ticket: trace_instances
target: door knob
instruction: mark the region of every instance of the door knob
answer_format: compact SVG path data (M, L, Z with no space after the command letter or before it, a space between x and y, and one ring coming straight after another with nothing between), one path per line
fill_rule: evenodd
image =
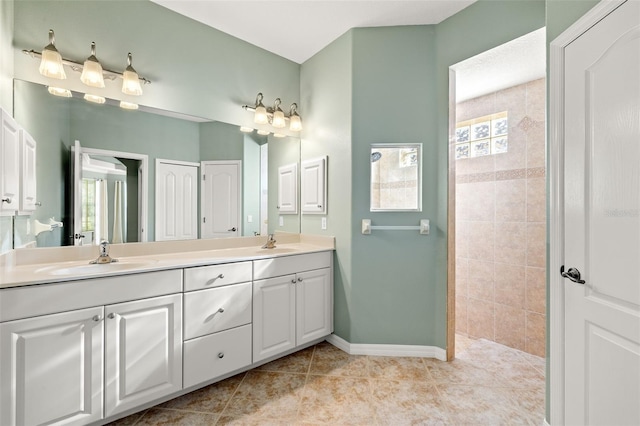
M570 280L579 284L585 284L585 281L581 279L581 275L580 271L576 268L569 268L565 273L564 269L564 265L562 265L560 271L562 277L570 279Z
M235 232L236 231L236 227L234 227L230 229L227 230L230 232Z

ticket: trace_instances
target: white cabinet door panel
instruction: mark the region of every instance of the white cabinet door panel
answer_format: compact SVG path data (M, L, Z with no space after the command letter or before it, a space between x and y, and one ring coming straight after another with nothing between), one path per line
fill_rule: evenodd
M298 194L297 175L297 165L296 163L279 167L278 172L278 206L279 214L297 214L297 198Z
M105 415L110 416L127 410L182 389L182 295L178 294L124 303L105 307L106 384L105 391Z
M297 274L296 295L296 344L300 345L328 335L332 332L332 319L333 315L332 292L332 285L330 268L325 268L320 270L310 271Z
M301 205L302 213L309 214L326 214L326 201L327 197L326 188L326 156L318 159L303 161L301 165Z
M253 340L253 362L257 362L295 347L295 274L281 277L254 281L253 304L253 325L254 329Z
M101 420L103 410L103 307L85 309L8 322L0 324L0 424L4 426L49 424L80 425Z

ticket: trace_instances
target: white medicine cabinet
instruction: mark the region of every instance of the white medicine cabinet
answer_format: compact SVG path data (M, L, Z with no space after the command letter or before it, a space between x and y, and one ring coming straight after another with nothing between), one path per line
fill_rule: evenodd
M298 210L297 163L293 163L278 168L278 206L279 214L297 214Z
M319 158L306 160L301 163L301 210L303 214L327 214L327 156Z

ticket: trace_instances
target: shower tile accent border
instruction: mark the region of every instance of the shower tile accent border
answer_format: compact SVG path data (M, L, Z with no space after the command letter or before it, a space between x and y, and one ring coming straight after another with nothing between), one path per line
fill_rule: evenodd
M527 168L496 171L497 172L491 172L456 175L456 184L486 182L508 180L523 179L539 177L546 177L546 171L544 167L537 167L535 168Z

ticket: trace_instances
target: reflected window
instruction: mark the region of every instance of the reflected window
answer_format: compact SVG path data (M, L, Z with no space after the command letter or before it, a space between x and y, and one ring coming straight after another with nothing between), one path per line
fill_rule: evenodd
M95 216L96 194L96 179L83 178L81 183L82 193L82 231L87 232L95 230Z
M371 188L370 192L371 200L370 211L421 211L421 144L372 144L370 156L371 166Z

